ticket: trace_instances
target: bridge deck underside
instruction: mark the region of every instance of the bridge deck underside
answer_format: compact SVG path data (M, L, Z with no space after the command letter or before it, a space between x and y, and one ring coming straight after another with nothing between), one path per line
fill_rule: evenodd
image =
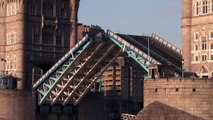
M45 103L54 105L55 104L64 104L62 105L70 104L74 104L74 105L78 104L81 100L91 88L104 71L115 59L120 53L121 52L120 48L116 46L116 45L109 41L105 41L97 42L99 41L94 41L87 49L83 51L79 57L73 62L71 67L64 73L52 87L47 90L46 94L42 94L42 92L39 93L39 97L40 101L39 104L41 104ZM46 88L43 85L42 89ZM50 77L50 81L52 80ZM40 90L43 91L45 90Z

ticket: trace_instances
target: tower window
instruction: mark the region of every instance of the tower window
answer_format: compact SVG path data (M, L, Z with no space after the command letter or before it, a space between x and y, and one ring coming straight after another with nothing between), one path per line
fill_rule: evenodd
M213 41L213 30L209 32L209 39L212 39Z
M42 35L42 39L43 37L42 42L44 44L53 45L53 33L51 28L44 28Z
M16 55L12 56L6 56L6 71L15 70L16 70L17 66L16 67L17 57Z
M195 61L199 61L199 60L198 56L195 56Z
M15 44L16 42L16 32L11 32L7 34L7 45Z
M213 13L213 0L211 0L211 10Z
M48 16L53 16L53 4L50 2L45 2L43 5L43 15Z
M194 34L194 41L198 41L199 39L199 34L200 33L196 32Z
M206 50L207 49L207 45L206 40L203 40L202 43L202 50Z
M56 34L56 41L55 45L62 46L63 44L64 36L64 32L62 30L58 30L58 32Z
M11 44L15 44L16 42L16 34L14 33L11 34L10 42Z
M211 55L211 60L213 60L213 55Z
M7 16L10 16L18 14L17 13L16 6L16 2L10 2L12 3L8 3L7 6Z
M203 14L207 14L208 12L208 4L207 0L204 0L203 3Z
M34 27L32 30L32 42L35 44L39 44L40 42L40 35L39 31L37 27Z
M30 10L29 10L31 15L36 15L36 4L31 4L30 6Z
M196 2L195 7L195 15L199 15L200 13L200 9L201 5L200 7L200 2Z
M207 56L206 55L202 55L202 61L206 61L207 60Z
M65 8L61 8L60 12L60 16L63 18L66 18L66 9Z
M195 51L199 50L198 49L198 45L195 45Z

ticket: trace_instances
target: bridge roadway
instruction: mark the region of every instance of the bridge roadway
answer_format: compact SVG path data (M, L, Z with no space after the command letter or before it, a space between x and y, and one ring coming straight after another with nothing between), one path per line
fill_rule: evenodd
M169 65L173 67L175 67L176 72L180 74L181 74L181 70L182 60L181 62L182 57L181 53L172 49L168 47L164 44L160 43L154 38L146 36L127 35L122 34L117 34L121 37L130 43L135 45L136 47L140 48L144 51L148 51L148 41L149 43L150 56L152 56L155 60L160 61L160 63L165 65Z
M38 105L46 104L50 104L52 105L56 104L60 104L64 105L69 104L77 105L89 91L97 80L101 75L114 60L119 56L121 52L127 52L128 56L134 59L144 70L148 72L148 64L160 64L172 66L178 72L176 73L181 73L181 50L170 44L164 40L163 41L155 38L157 37L147 37L128 35L120 34L116 34L108 30L106 33L99 33L95 36L86 36L73 48L66 54L49 70L35 83L33 87L38 93ZM150 57L148 54L148 40L150 44Z

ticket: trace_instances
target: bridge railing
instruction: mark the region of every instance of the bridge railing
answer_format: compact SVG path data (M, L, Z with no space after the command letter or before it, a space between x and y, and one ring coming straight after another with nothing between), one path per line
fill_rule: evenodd
M36 82L33 86L34 90L36 88L44 81L52 74L53 74L54 71L62 64L66 61L66 59L73 55L74 52L77 51L78 48L88 40L89 36L87 35L80 41L67 53L55 64L54 63L53 67L50 68L52 69L50 69Z
M152 32L152 36L150 36L159 42L163 44L174 51L180 54L182 54L182 50L178 48L172 44L165 40L159 36L153 33Z
M125 113L122 113L121 116L121 120L136 120L136 115L129 114Z
M149 54L147 53L145 53L136 47L131 44L125 40L123 39L119 36L109 30L108 29L107 33L118 41L123 44L123 49L126 50L124 49L129 48L136 52L136 53L146 60L148 62L144 62L145 65L154 64L158 64L160 63L151 57L147 55Z
M143 56L143 58L144 58L150 62L150 63L145 62L147 63L143 63L147 66L151 64L160 64L160 62L155 62L156 60L150 56L149 57L147 53L145 53L128 42L116 34L112 32L109 30L108 29L108 34L115 38L118 41L124 45L125 48L125 46L130 48L134 50L133 51L137 52L137 54L140 53L138 54ZM179 73L180 71L181 73L181 69L179 65L178 67L176 64L174 64L165 58L156 53L151 50L150 49L150 53L157 57L161 62L165 62L168 65L173 65ZM131 41L145 49L147 52L148 50L149 49L145 46L144 46L131 37L126 35L127 39L130 39Z

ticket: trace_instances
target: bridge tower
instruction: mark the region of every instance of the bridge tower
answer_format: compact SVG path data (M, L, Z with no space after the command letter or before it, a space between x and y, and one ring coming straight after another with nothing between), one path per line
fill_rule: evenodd
M196 72L200 77L208 78L213 77L213 70L212 66L213 58L213 25L211 21L213 20L213 1L211 0L183 0L183 7L182 26L183 50L184 68L188 71Z
M182 26L183 50L184 68L188 71L196 72L200 77L203 77L208 78L213 77L213 70L212 66L213 56L213 25L211 21L213 20L213 1L209 0L183 0L183 9Z
M68 51L70 47L71 21L71 5L69 0L5 0L0 0L0 55L1 59L0 66L0 71L9 74L18 78L18 89L30 89L33 83L47 70L63 55Z

